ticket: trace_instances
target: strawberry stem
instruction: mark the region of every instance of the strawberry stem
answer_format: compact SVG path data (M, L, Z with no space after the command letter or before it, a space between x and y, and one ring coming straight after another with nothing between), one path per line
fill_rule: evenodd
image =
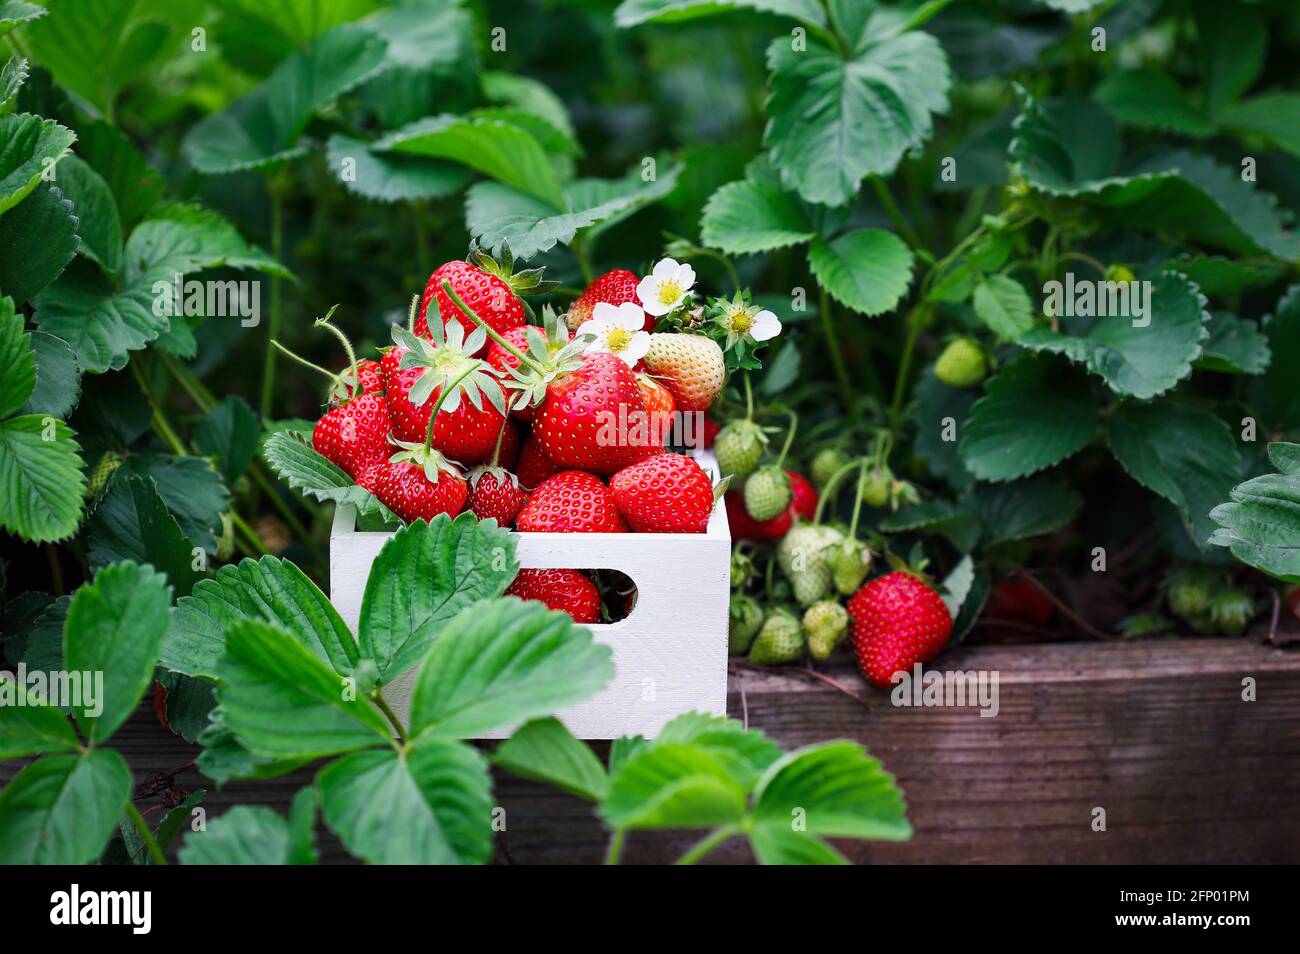
M545 368L536 361L521 351L505 339L473 311L454 290L449 281L444 281L442 286L444 291L457 307L478 326L482 327L490 338L509 353L538 373L545 373Z
M746 420L752 420L753 414L753 403L752 390L749 371L745 371L743 375L744 387L746 403Z
M274 348L299 364L317 372L327 377L337 385L341 387L343 383L338 375L296 354L276 340L272 338L271 343Z
M349 363L352 379L354 383L354 390L359 389L359 381L356 356L350 341L342 331L332 324L330 320L338 307L337 303L329 309L325 317L314 320L314 327L324 328L333 334L340 342L346 353Z
M863 500L866 477L866 466L867 462L864 458L860 464L853 511L848 535L850 539L855 539Z
M426 453L430 450L437 416L446 398L455 391L461 381L477 370L477 364L472 364L449 384L442 388L432 410L428 424L424 446Z
M787 409L786 412L790 419L790 424L787 430L785 440L781 451L776 463L776 467L781 468L786 457L792 445L797 428L798 422L798 415L792 410Z
M510 426L509 416L508 415L503 418L503 424L499 431L495 444L490 466L495 468L499 463L499 453L506 428Z
M868 459L864 457L855 459L844 465L834 473L830 479L826 482L814 513L813 525L820 525L827 502L833 498L840 482L846 475L856 468L863 467Z

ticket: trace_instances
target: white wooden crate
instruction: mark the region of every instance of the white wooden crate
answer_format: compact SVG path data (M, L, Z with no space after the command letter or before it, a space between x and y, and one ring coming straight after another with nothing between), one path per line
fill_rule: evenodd
M516 533L518 562L525 568L616 569L630 576L639 592L633 612L622 621L589 626L594 638L612 648L615 673L612 682L595 697L556 713L578 738L605 739L638 734L652 737L672 718L690 709L725 716L730 544L725 508L718 502L704 534ZM370 566L391 533L356 531L356 509L341 505L336 512L330 539L330 599L355 633ZM405 721L416 674L413 670L384 688L385 698ZM716 459L705 450L696 457L715 482L718 478ZM514 727L506 727L488 737L506 738Z

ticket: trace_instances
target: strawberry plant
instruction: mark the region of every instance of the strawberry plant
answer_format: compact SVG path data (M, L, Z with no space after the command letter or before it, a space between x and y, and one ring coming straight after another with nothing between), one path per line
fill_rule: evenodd
M693 861L741 835L760 861L839 861L827 837L907 837L900 792L862 749L839 741L784 753L760 732L698 713L682 714L653 739L621 738L603 760L551 716L607 682L609 660L584 629L635 612L635 583L602 567L597 536L587 566L517 571L514 533L705 534L727 527L733 543L727 639L736 667L847 668L879 688L959 642L1276 635L1300 580L1297 472L1300 339L1300 121L1293 8L1282 0L1027 0L1014 4L936 0L372 0L139 4L125 0L5 3L0 33L0 659L4 672L103 671L103 711L20 686L0 709L0 855L18 861L158 860L175 847L184 861L314 861L317 818L362 860L485 861L491 853L489 764L588 798L618 860L628 833L664 827L703 830ZM197 765L215 785L320 765L286 816L249 804L201 833L177 834L200 792L181 792L152 820L114 743L124 720L152 693L163 726L202 749ZM319 587L331 572L330 527L336 507L354 508L360 529L393 531L373 570L358 625L349 627ZM392 838L357 790L385 791L411 838ZM404 672L417 686L409 714L394 713L383 690ZM464 741L512 725L521 728L487 756ZM792 805L809 812L806 830L788 830ZM720 612L700 639L721 646ZM500 672L473 668L469 655L500 660Z

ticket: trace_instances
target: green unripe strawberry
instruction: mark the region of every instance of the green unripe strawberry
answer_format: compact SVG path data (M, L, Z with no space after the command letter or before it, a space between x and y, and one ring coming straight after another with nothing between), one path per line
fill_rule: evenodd
M731 598L729 612L728 649L730 655L745 655L763 623L763 611L759 603L752 597L742 594L734 594Z
M1167 594L1170 608L1175 614L1189 621L1196 617L1203 617L1207 615L1218 588L1214 575L1195 568L1184 568L1171 571L1166 577Z
M1105 280L1113 282L1132 282L1136 280L1136 277L1132 270L1126 266L1121 264L1112 264L1107 269L1105 275Z
M890 493L892 478L887 470L880 468L874 468L867 473L864 485L863 499L870 507L882 508L888 505L890 498Z
M114 451L110 450L105 452L89 475L85 492L87 498L97 497L104 489L115 471L121 465L123 458Z
M762 665L783 665L797 662L804 656L805 642L800 620L787 609L781 608L771 612L763 623L749 651L748 658L751 662Z
M831 550L841 542L842 536L839 531L824 525L799 524L792 528L780 541L776 550L778 565L791 586L796 601L802 606L807 606L824 598L830 593L833 581L830 557Z
M835 474L848 465L850 458L846 452L837 447L828 447L818 452L812 459L810 466L810 476L816 488L821 491Z
M851 596L860 588L870 569L872 554L868 547L859 540L848 538L831 550L830 561L833 582L837 592L845 596Z
M826 660L847 634L849 618L847 610L836 601L828 600L816 603L807 609L802 620L803 629L810 653L816 660Z
M987 360L982 350L976 342L968 338L958 338L948 344L936 362L935 373L939 381L948 386L956 388L966 388L975 386L983 380L988 370Z
M742 493L746 510L752 519L761 522L772 519L783 513L792 501L792 489L789 478L785 471L774 465L768 465L754 471L746 482Z
M1219 631L1225 635L1240 636L1255 613L1254 601L1246 594L1234 589L1225 589L1212 599L1209 610L1211 619Z
M737 481L746 478L758 467L769 439L760 426L749 420L737 420L723 427L715 438L714 451L723 477L732 477Z

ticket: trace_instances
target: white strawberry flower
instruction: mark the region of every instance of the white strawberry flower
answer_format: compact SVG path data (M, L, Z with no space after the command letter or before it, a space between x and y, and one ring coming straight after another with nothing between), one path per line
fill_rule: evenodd
M696 277L692 266L666 257L655 265L652 274L642 279L637 288L637 293L645 312L655 317L666 315L679 307L694 285Z
M626 302L616 306L601 301L594 306L591 318L578 327L576 333L577 337L589 336L593 339L584 352L608 352L617 356L630 367L635 366L646 354L650 346L650 335L644 331L645 318L641 307L633 302Z

